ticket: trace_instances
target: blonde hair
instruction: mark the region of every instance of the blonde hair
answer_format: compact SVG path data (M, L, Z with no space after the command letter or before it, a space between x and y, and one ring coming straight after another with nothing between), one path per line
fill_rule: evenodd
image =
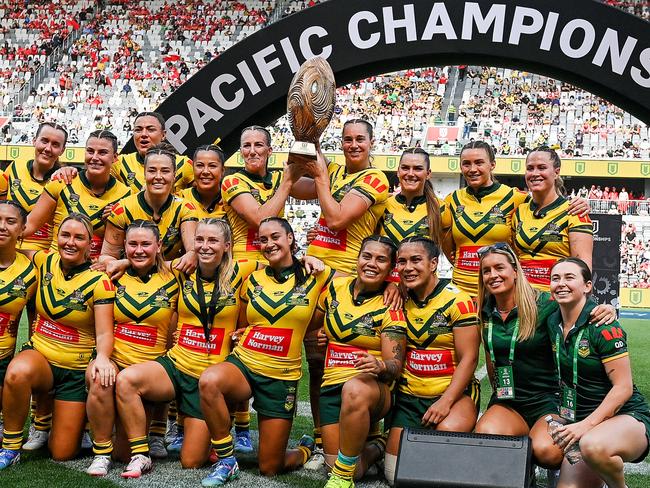
M205 218L200 220L197 226L197 230L200 225L213 226L218 228L225 242L229 243L230 245L225 252L217 269L214 293L223 294L230 294L232 291L232 276L234 269L234 261L232 251L233 244L231 228L225 219L211 218Z
M485 327L482 310L484 305L489 299L490 294L483 281L483 276L481 270L481 266L484 258L489 254L497 254L505 256L514 269L516 275L515 280L515 304L518 310L519 324L518 342L522 342L532 338L536 331L538 314L537 301L538 292L530 285L524 274L520 263L511 247L504 243L502 247L489 246L485 252L480 256L478 290L477 303L481 327Z

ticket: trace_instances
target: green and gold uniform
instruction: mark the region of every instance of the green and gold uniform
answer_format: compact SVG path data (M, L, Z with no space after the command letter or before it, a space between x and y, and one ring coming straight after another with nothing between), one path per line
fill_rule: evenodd
M202 204L200 196L196 188L194 187L183 189L180 196L191 203L196 208L197 216L199 220L207 218L226 218L226 212L222 200L221 195L207 207Z
M37 277L35 267L27 257L20 253L16 253L15 261L8 267L0 270L0 384L3 383L8 364L14 354L16 344L19 321L22 311L26 304L33 296L36 291Z
M271 268L267 268L252 273L241 287L240 296L246 307L247 327L227 360L238 366L249 381L255 398L253 408L263 415L275 418L292 418L296 403L296 385L302 374L302 345L304 336L316 306L320 294L330 281L335 272L328 267L316 276L308 276L302 285L295 287L295 277L292 267L279 272L276 276Z
M550 316L547 323L556 366L558 361L563 391L575 388L576 400L574 408L576 421L584 420L588 416L600 405L613 386L605 371L604 365L611 361L628 356L627 339L625 331L617 321L609 325L595 326L589 323L591 313L596 304L593 300L588 300L574 326L564 340L561 313L559 309ZM615 415L627 414L637 419L645 425L647 438L650 432L650 412L647 402L634 385L632 395ZM577 361L577 383L574 379L574 361ZM563 393L561 397L561 414L564 409Z
M154 221L154 211L145 200L144 191L120 200L114 208L108 219L109 222L122 231L126 231L129 224L138 219L150 220L155 222L158 226L163 246L163 256L168 260L178 257L182 244L180 227L185 221L197 221L196 210L193 205L182 198L170 195L159 211L161 216L159 221Z
M46 175L44 180L38 180L33 177L33 169L34 161L31 160L26 163L12 162L6 169L4 173L4 178L7 183L7 199L15 201L28 213L33 209L53 173L59 168L55 165ZM18 245L18 249L35 251L49 249L53 238L53 231L52 222L46 223L32 235L26 238Z
M550 271L557 260L570 256L569 234L573 232L579 232L593 235L593 226L589 216L583 217L573 216L568 214L569 201L560 195L552 204L540 209L532 200L518 207L515 212L512 221L514 248L517 253L525 275L532 286L543 291L548 291L550 287Z
M259 240L258 229L250 227L248 223L231 206L232 201L241 194L251 194L260 206L266 203L277 191L283 178L280 171L268 171L264 178L241 169L235 173L224 178L222 185L222 198L227 218L232 230L233 240L233 255L236 260L244 259L261 261L266 264L266 260L261 253ZM285 212L281 211L278 216L282 217Z
M85 370L94 353L96 343L95 334L94 306L113 303L115 296L115 286L103 272L90 270L90 262L83 263L64 275L59 254L48 250L35 253L33 259L39 278L36 299L37 316L31 342L31 346L42 354L51 365L55 380L55 398L73 401L85 401Z
M242 284L246 278L257 266L257 261L235 261L231 282L231 293L221 292L220 296L213 300L215 281L198 277L196 273L188 278L181 274L181 292L178 305L178 330L176 343L168 352L166 356L158 360L165 368L174 385L177 401L181 412L192 417L202 419L198 389L198 380L203 371L210 366L222 362L231 352L231 335L237 328L241 299L239 295ZM210 313L213 317L206 335L202 320L209 321ZM209 309L211 304L215 305L211 313Z
M504 322L496 308L494 299L488 300L482 311L483 321L482 335L487 357L491 357L490 348L493 349L495 360L493 364L496 372L498 368L512 366L514 398L498 398L497 392L493 392L489 405L504 404L518 412L531 428L539 418L546 415L559 413L558 394L558 375L553 363L551 345L546 324L549 315L558 309L557 303L551 299L550 294L546 292L539 294L537 298L538 320L534 335L527 340L514 342L513 362L509 361L513 337L518 328L518 308L513 309ZM490 339L489 327L492 327L492 334Z
M458 363L454 340L454 327L477 327L477 314L476 307L470 296L445 279L441 279L429 296L422 302L411 294L404 307L406 321L407 343L405 366L399 383L397 397L391 422L392 427L419 427L423 416L428 408L439 397L444 394L450 383ZM473 380L468 386L466 392L478 406L479 398L479 388L477 380Z
M102 246L105 228L105 223L102 217L106 205L112 205L130 194L130 190L123 184L111 175L104 192L99 196L94 193L83 169L69 186L62 181L50 181L43 190L57 203L53 221L53 236L57 236L62 221L71 213L76 212L87 216L92 223L94 232L91 247L91 257L96 258L100 255ZM58 251L57 239L53 237L51 246L52 251Z
M322 214L319 218L317 229L318 233L307 249L307 254L319 258L327 265L343 273L350 275L356 274L356 268L357 260L363 239L374 233L388 198L388 181L383 171L373 168L369 168L347 175L345 167L334 163L328 163L328 172L332 197L340 203L349 191L354 190L368 199L371 203L370 208L360 217L346 228L335 231L331 230Z
M128 268L124 275L117 280L114 308L114 346L112 356L113 361L121 368L155 359L166 352L172 319L176 311L179 291L179 276L173 270L166 273L154 269L144 277L139 277L132 268Z
M117 161L112 167L112 173L117 179L130 188L131 192L135 194L141 191L145 185L144 159L136 152L132 153L120 155ZM192 186L194 178L192 163L186 156L176 155L176 163L174 189L174 193L178 193L183 189Z
M355 365L358 353L369 353L378 358L382 358L381 342L382 334L394 334L404 337L406 333L404 315L401 310L392 310L382 302L384 287L372 293L360 294L353 300L353 294L356 277L340 277L334 279L320 296L318 307L324 312L324 329L328 339L321 392L320 403L321 426L339 422L341 399L341 390L344 383L358 374Z
M511 243L512 233L511 224L512 216L516 208L527 200L527 195L515 189L499 183L494 183L490 186L482 188L476 192L470 187L456 190L445 198L445 211L442 216L442 227L444 231L451 229L455 250L453 268L453 283L474 298L478 291L479 258L477 252L479 248L499 242Z

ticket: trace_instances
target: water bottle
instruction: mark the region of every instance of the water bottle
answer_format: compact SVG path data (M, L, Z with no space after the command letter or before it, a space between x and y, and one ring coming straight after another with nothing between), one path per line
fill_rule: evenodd
M580 450L579 444L580 443L576 442L565 452L565 456L569 463L573 465L578 463L578 462L582 461L582 456ZM564 424L554 419L552 416L549 415L544 418L547 423L547 429L549 434L556 443L558 442L558 438L557 429Z

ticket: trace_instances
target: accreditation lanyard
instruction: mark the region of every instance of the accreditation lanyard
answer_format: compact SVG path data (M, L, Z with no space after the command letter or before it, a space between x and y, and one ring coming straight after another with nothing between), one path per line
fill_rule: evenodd
M211 297L210 302L206 307L205 293L202 280L199 274L199 270L197 268L195 277L196 281L198 300L201 318L200 317L203 328L206 345L208 345L210 341L210 331L216 312L217 303L220 296L220 294L217 289L216 280Z
M572 366L573 380L571 387L562 382L562 377L560 359L560 352L562 333L558 334L556 338L555 350L558 373L561 382L562 396L562 402L560 408L560 416L569 421L574 422L576 418L577 400L578 368L578 355L579 345L585 331L584 327L578 334L574 345Z
M519 318L516 318L513 333L511 338L508 365L497 367L493 344L493 321L490 319L488 323L488 330L487 341L490 358L496 370L496 395L498 399L514 399L515 397L513 369L512 365L513 363L516 343L519 331Z

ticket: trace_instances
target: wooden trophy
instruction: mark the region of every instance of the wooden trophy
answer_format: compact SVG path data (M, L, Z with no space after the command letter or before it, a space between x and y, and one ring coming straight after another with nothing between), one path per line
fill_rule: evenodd
M317 151L316 147L322 134L331 120L336 100L336 86L333 72L328 62L323 57L315 57L303 63L291 82L287 102L287 110L292 131L296 141L292 146L289 152L288 163L305 163L316 160Z

